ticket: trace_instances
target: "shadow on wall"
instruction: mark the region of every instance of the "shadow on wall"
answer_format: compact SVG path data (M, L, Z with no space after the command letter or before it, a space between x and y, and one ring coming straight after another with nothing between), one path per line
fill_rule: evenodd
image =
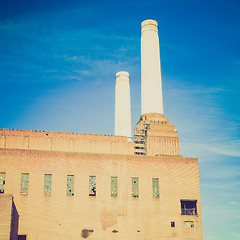
M0 193L0 210L1 214L0 223L0 229L2 229L4 230L0 231L0 239L7 239L14 240L18 240L18 233L19 217L18 212L13 199L14 199L12 194L4 194L4 190L3 190L1 195Z
M18 231L19 221L19 217L17 209L15 204L13 200L12 203L12 214L11 225L10 240L18 240Z

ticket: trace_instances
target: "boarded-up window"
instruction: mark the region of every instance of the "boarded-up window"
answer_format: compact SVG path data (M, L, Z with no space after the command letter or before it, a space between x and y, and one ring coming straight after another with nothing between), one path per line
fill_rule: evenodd
M96 196L96 176L89 176L89 196Z
M118 195L118 191L117 193L118 188L117 183L117 177L111 177L111 196L113 197L117 197Z
M29 173L22 173L21 180L21 194L28 194L28 190L29 178Z
M73 196L74 194L74 175L67 175L67 196Z
M4 193L5 181L5 174L6 173L0 172L0 194L3 193Z
M159 179L158 178L154 178L152 179L153 193L153 198L159 198Z
M138 186L138 178L136 177L132 177L132 197L138 198L139 197Z
M184 221L184 226L187 227L194 227L194 221Z
M52 174L45 174L44 177L44 195L51 195L51 190L52 178Z

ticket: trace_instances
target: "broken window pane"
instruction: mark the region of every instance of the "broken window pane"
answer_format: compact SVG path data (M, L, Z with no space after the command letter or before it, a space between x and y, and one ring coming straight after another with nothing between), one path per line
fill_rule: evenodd
M184 221L184 226L187 227L194 227L194 221Z
M44 177L44 195L51 195L51 188L52 178L52 174L45 174Z
M153 191L153 198L159 198L159 179L158 178L154 178L152 179Z
M0 194L3 193L4 193L5 181L5 176L6 174L2 172L0 172Z
M22 173L21 182L21 194L28 194L28 190L29 178L29 173Z
M138 198L139 197L138 186L138 178L136 177L132 177L132 197Z
M67 175L67 196L73 196L74 194L74 175Z
M197 200L180 200L181 202L181 214L184 215L197 215Z
M96 176L89 176L89 196L96 196Z
M118 193L117 192L117 177L111 177L111 196L113 197L117 197Z

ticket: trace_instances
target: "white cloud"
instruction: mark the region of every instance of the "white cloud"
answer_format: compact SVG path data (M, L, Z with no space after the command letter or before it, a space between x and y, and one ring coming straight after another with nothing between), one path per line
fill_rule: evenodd
M234 205L238 206L240 203L239 201L233 201L229 202L230 205Z
M211 183L205 183L201 184L202 187L212 189L220 189L230 191L232 191L234 195L238 196L238 192L236 192L234 191L240 187L240 181L235 181L233 182L227 182L221 183L223 182L217 183L216 181L213 185L212 181ZM220 169L218 167L217 172L218 173L212 173L212 175L207 179L211 180L213 179L217 180L221 180L226 179L230 177L238 177L240 173L240 169L239 169L235 171L233 169L237 167L231 167L230 169L229 166L226 170L226 167L224 172L224 168ZM229 204L235 204L240 203L237 201L230 201Z
M175 126L176 130L179 130L180 144L184 154L188 152L195 152L200 153L201 150L203 155L207 154L203 152L210 152L217 154L229 156L240 157L240 139L236 134L239 130L239 123L230 117L222 106L222 100L227 91L223 86L209 86L193 85L180 80L169 80L169 79L164 81L166 82L164 100L165 114ZM208 159L209 162L215 159Z
M232 233L233 236L237 238L235 239L240 239L240 233Z
M234 141L233 139L233 141L229 141L226 143L216 144L214 147L214 144L210 145L205 145L204 148L209 151L215 152L215 153L223 155L236 157L240 157L240 149L239 140ZM224 139L223 140L224 142Z

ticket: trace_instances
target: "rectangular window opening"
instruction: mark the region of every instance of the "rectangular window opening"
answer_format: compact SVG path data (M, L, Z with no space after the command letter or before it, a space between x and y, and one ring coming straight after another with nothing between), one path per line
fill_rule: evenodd
M193 227L194 227L194 221L184 221L184 227L190 227L188 228Z
M89 176L89 196L96 196L96 176Z
M18 240L26 240L26 235L18 235Z
M138 184L138 178L136 177L132 177L132 197L137 198L139 197Z
M153 193L153 198L159 198L159 178L154 178L152 179Z
M197 215L197 200L180 200L181 202L181 215Z
M171 227L175 227L175 222L171 222Z
M29 177L29 173L22 173L21 180L21 191L20 189L21 194L28 194Z
M3 194L4 193L5 183L5 177L6 173L0 172L0 194Z
M74 194L74 175L67 175L67 196L73 196Z
M44 195L51 195L51 190L52 178L52 174L45 174L44 177Z
M117 177L111 177L111 196L113 197L117 197L118 195L118 191L117 193L118 189L118 181Z

